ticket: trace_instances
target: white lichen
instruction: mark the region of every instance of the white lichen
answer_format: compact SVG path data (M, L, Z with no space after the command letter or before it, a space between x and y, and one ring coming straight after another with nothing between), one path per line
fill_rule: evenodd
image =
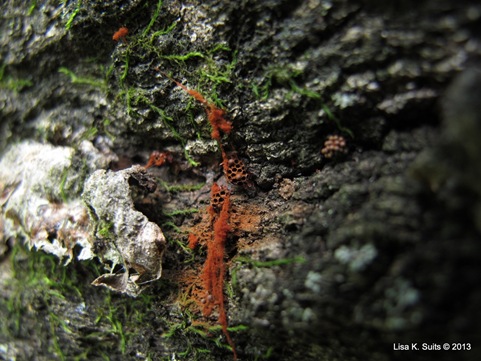
M87 231L88 219L86 210L78 197L66 198L66 190L67 184L72 192L81 188L77 183L81 181L79 175L70 172L75 153L74 149L70 147L55 147L51 145L32 142L23 142L9 148L0 161L0 183L2 211L0 216L4 225L4 239L23 239L28 247L54 254L61 259L65 257L68 264L73 257L73 248L78 244L82 250L79 257L83 259L92 258L90 244L87 240Z

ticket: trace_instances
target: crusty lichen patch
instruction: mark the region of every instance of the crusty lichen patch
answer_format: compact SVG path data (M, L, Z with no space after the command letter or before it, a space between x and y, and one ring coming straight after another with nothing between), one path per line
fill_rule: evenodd
M93 285L100 285L135 296L143 289L143 285L161 277L162 269L161 261L166 245L165 237L157 224L150 222L144 214L136 210L131 195L131 184L150 191L155 190L155 183L151 180L142 166L133 166L127 169L116 172L101 170L96 171L86 182L83 195L83 199L88 207L91 220L91 241L95 254L107 265L111 272L101 276L94 281ZM117 265L123 266L119 273L114 273Z
M24 239L28 247L54 254L60 258L67 258L68 263L73 257L73 248L79 245L81 249L78 259L88 259L93 257L87 235L88 215L78 196L80 192L88 167L81 171L75 171L76 163L80 162L80 158L89 156L87 152L95 152L88 145L80 146L77 151L70 147L55 146L28 141L14 145L7 150L0 162L0 186L2 211L0 217L4 226L4 233L5 239ZM98 157L98 164L89 164L93 167L98 167L102 165Z

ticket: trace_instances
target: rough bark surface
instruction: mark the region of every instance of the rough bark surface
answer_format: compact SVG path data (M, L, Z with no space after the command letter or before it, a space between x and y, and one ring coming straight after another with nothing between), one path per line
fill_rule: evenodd
M240 360L481 360L481 262L481 116L478 109L481 96L481 6L478 1L406 1L401 4L373 0L157 1L21 1L9 0L0 4L0 184L2 210L0 216L0 319L0 360L225 360L233 357L215 312L207 319L201 315L200 278L207 251L187 248L189 232L202 235L212 182L224 183L219 146L213 139L204 107L168 77L172 77L225 111L234 128L222 138L222 151L247 165L252 186L229 185L231 208L225 256L226 265L225 304L231 337ZM169 152L172 162L157 168L142 169L152 151ZM142 233L129 213L153 229L159 247L148 243L152 232ZM130 294L144 291L136 298L114 291L145 277ZM111 39L120 26L129 28L125 38ZM90 285L99 276L111 289ZM461 350L442 351L444 342ZM128 242L138 236L146 246ZM127 168L128 179L115 173ZM129 209L120 213L118 199ZM95 174L104 180L97 185Z

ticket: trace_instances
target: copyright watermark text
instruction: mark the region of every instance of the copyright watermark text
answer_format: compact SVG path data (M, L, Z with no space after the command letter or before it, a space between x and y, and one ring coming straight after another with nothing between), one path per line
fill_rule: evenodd
M471 343L447 343L449 342L441 343L419 343L414 343L407 344L399 343L393 343L393 350L396 351L446 351L450 350L455 351L471 351L472 347Z

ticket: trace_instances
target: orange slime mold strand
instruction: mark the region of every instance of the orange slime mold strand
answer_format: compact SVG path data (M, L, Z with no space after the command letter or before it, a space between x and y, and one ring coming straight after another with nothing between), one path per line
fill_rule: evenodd
M198 101L203 104L208 106L209 104L207 100L198 92L192 89L190 89L185 86L181 83L171 78L170 78L174 83L181 88Z
M212 298L205 303L203 310L204 316L209 316L212 312L214 307L218 305L219 314L218 321L220 325L228 343L231 347L234 355L234 360L237 360L237 355L234 344L227 329L228 325L226 311L225 307L223 290L225 273L225 266L224 259L226 238L231 229L229 224L230 196L227 192L222 207L218 216L214 223L214 235L207 245L207 257L201 277L203 281L205 289ZM220 188L215 182L212 187L212 194ZM211 210L208 211L212 215Z
M188 238L188 247L193 250L197 245L199 243L199 239L195 234L191 233Z
M232 129L232 123L224 118L225 114L224 110L218 108L211 104L208 104L208 108L206 110L208 117L210 123L213 129L211 135L212 138L220 142L220 130L225 134L229 134Z
M211 217L214 233L213 238L207 242L207 256L201 276L206 291L212 298L207 300L203 308L203 313L206 317L210 315L217 304L219 309L219 314L218 321L229 345L231 346L235 360L237 360L237 355L234 344L228 331L228 324L224 301L223 287L224 283L225 271L224 255L226 238L231 229L229 222L230 198L228 192L225 196L220 212L216 220L216 212L212 203L209 207L208 211ZM188 88L182 84L156 68L161 73L205 106L208 119L212 127L211 137L217 141L220 147L223 160L223 164L227 164L228 158L221 143L221 132L228 135L232 129L232 123L224 118L225 111L208 102L199 92ZM189 236L189 247L195 248L198 240L196 236ZM211 196L219 192L222 189L214 182L211 189Z
M157 67L154 69L161 73L164 76L173 82L182 89L197 100L204 105L208 106L209 104L207 100L198 92L194 90L188 88L181 83L171 77Z
M210 123L212 127L211 137L216 140L220 143L221 134L219 133L229 134L232 129L232 123L225 119L225 111L217 107L213 103L209 103L200 93L195 90L190 89L181 83L172 78L163 72L156 68L159 72L172 81L190 95L206 107L205 109Z

